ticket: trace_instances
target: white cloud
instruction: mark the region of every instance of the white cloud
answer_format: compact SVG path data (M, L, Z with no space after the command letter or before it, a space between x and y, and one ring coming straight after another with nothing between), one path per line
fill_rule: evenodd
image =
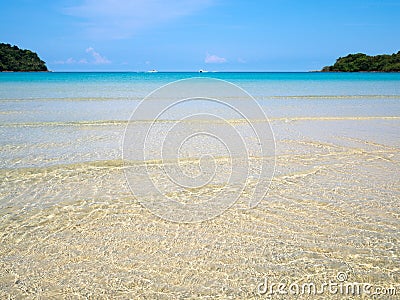
M78 61L71 57L65 60L61 60L53 62L56 64L86 64L88 63L86 59L82 59L78 60Z
M243 59L239 57L237 60L239 63L246 63L246 60Z
M226 58L220 57L216 55L211 55L207 53L205 60L205 63L223 63L227 62Z
M101 55L97 52L95 51L93 47L90 47L86 49L86 53L87 53L91 54L94 59L94 64L108 64L112 62L107 59L107 58Z
M55 62L55 64L109 64L112 62L97 52L95 50L93 47L90 47L86 49L86 54L87 52L90 56L91 54L91 59L83 58L79 59L75 59L71 57L65 60L60 60Z
M93 38L112 39L127 38L133 35L141 29L156 26L178 18L192 14L211 5L214 0L81 0L81 4L76 6L63 9L65 14L81 18L83 26L89 36Z
M69 58L64 62L67 64L72 64L76 63L75 58L74 60L71 56L71 58Z

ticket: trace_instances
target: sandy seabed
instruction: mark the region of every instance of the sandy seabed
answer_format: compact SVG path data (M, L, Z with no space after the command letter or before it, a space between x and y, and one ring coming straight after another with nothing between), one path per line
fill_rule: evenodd
M0 169L0 185L1 197L7 200L0 211L0 299L33 299L46 298L85 299L181 299L213 298L230 299L272 298L357 299L361 296L326 292L318 295L298 295L260 294L260 288L266 279L270 283L302 284L312 282L319 288L325 282L356 282L372 284L371 293L378 287L397 289L397 296L380 295L376 298L396 298L400 292L400 209L399 168L400 160L399 141L384 142L365 138L363 129L376 128L376 120L302 120L290 122L280 121L271 122L276 135L276 172L266 196L256 208L244 210L235 205L216 218L196 224L178 224L161 219L143 207L132 195L125 180L122 161L114 160L60 165L38 168ZM359 129L346 136L334 128L343 128L343 122L356 122ZM322 123L337 137L327 141L323 133L311 134L309 128L321 128ZM399 128L398 119L380 121L381 127ZM345 275L346 281L339 281L337 274Z

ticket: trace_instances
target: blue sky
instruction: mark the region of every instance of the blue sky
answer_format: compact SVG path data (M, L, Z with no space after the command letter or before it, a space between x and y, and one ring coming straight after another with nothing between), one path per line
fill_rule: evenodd
M318 1L304 0L250 0L244 1L224 0L38 0L1 1L0 41L9 43L38 52L51 70L58 71L143 71L153 69L161 71L195 71L202 69L221 71L303 71L314 70L333 63L337 57L356 52L371 54L392 53L400 50L400 1L392 0L322 0Z

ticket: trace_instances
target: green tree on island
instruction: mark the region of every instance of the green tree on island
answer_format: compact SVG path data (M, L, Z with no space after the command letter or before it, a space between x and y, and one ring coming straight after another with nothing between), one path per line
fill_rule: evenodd
M391 55L386 54L382 55L370 56L362 53L350 54L344 57L339 57L333 66L327 66L322 69L322 72L400 72L400 51Z
M45 62L40 59L37 54L29 50L20 49L16 46L11 46L10 44L0 43L0 71L30 72L31 71L48 71Z

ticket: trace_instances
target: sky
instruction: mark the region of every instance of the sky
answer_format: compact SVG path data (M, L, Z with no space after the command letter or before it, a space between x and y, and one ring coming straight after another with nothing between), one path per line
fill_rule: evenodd
M359 52L373 55L400 51L400 0L243 0L4 0L0 0L0 41L36 51L52 71L144 71L155 69L162 71L197 71L201 69L212 71L303 71L318 70L327 65L332 65L338 57Z

